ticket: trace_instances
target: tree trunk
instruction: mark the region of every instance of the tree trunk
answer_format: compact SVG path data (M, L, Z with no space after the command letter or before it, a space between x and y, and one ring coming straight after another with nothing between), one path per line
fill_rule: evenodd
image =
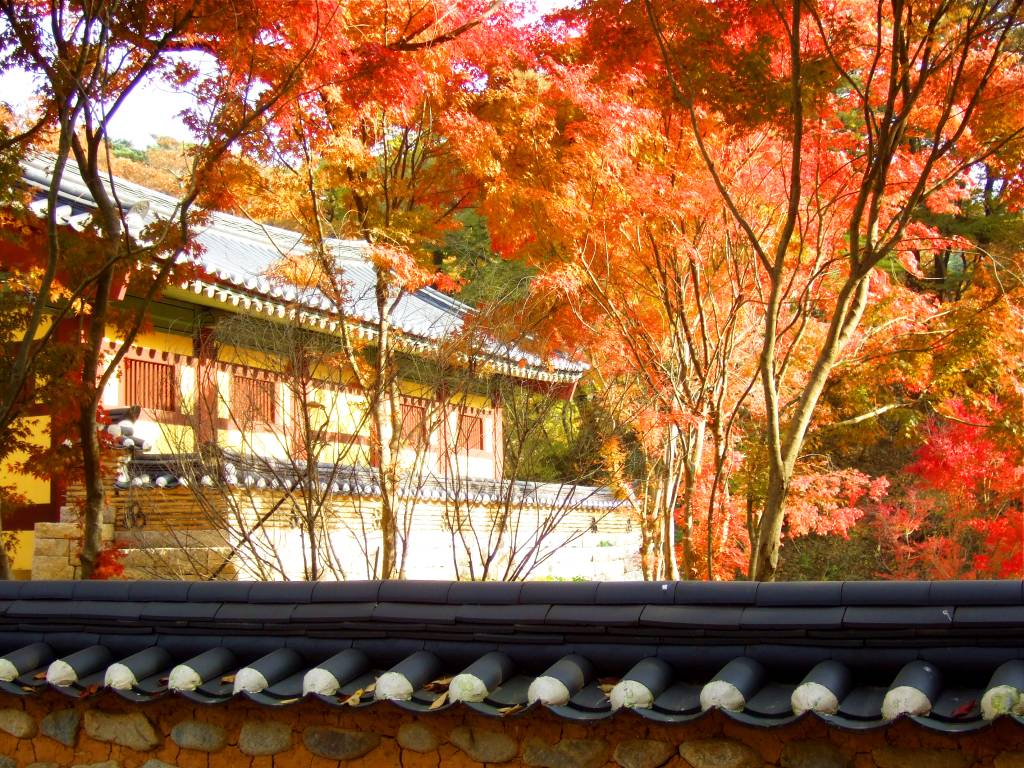
M770 452L768 486L765 506L758 529L756 546L752 563L751 579L771 582L776 577L787 496L798 458L819 399L840 354L858 325L867 303L869 280L865 277L851 277L840 292L828 335L817 357L808 380L801 393L792 418L784 434L779 426L781 420L777 392L773 386L766 385L767 400L776 410L769 417L775 427L770 433ZM762 361L762 376L775 375L774 358ZM774 354L774 345L765 347Z
M80 557L81 571L81 578L90 579L96 568L99 553L102 548L102 524L105 505L105 494L103 484L101 451L97 429L96 408L91 397L80 406L79 419L83 476L85 491L85 499L82 511L83 529L83 543Z
M378 479L380 486L381 524L382 545L379 578L389 579L394 577L396 564L397 522L393 491L396 485L397 470L395 453L392 449L392 435L393 431L390 398L386 393L378 393L375 406L375 429L378 441Z
M94 574L102 544L102 524L106 505L102 461L102 453L97 426L97 412L100 396L96 383L105 329L105 325L113 276L112 269L108 267L100 275L96 283L96 292L88 324L87 336L82 366L82 379L83 397L80 403L78 423L81 445L83 480L85 488L85 499L82 511L83 533L83 544L80 558L82 579L89 579Z
M777 573L781 543L781 537L784 520L784 507L788 492L790 477L770 473L764 512L757 530L757 539L754 550L750 578L753 580L774 581Z
M3 513L3 505L0 501L0 580L10 580L12 577L10 561L8 555L7 550L3 543L4 536L3 521L2 517Z
M669 500L666 498L663 503L663 511L664 527L662 560L664 569L663 576L664 580L679 580L679 572L675 552L675 529L674 510Z
M383 275L377 274L376 297L378 312L378 345L374 379L374 424L378 446L378 477L380 488L382 546L379 577L383 579L397 578L397 515L398 455L400 447L400 434L396 427L398 417L399 397L393 371L392 351L390 347L390 325L388 317L390 293L388 284Z

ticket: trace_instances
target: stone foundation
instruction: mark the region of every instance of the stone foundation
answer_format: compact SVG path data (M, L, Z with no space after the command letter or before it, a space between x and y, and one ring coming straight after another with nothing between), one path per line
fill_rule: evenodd
M173 696L148 704L132 704L106 692L78 702L49 691L20 701L7 695L0 699L0 768L329 768L347 764L377 768L472 768L484 765L541 768L943 768L1024 768L1024 728L1007 718L978 733L958 735L937 734L903 720L877 732L853 733L832 729L813 717L784 727L768 729L745 727L715 713L688 725L657 725L625 712L607 720L575 724L539 709L496 721L459 707L443 712L414 715L384 703L361 709L333 709L319 702L301 702L275 710L239 700L221 707L204 707Z
M234 506L227 503L223 492L178 488L170 489L145 488L110 491L103 529L104 545L116 545L124 554L125 579L205 579L216 573L219 579L252 579L266 576L246 562L254 548L239 545L239 554L223 567L238 539L238 531L226 525L215 527L213 518L233 519L236 511L246 513L251 531L259 518L257 551L276 553L291 570L287 578L302 579L303 538L285 509L275 511L279 491L242 489ZM512 548L520 559L528 555L534 531L558 522L538 551L538 560L527 576L532 579L641 580L639 525L634 525L627 511L578 510L556 513L526 506L512 514L507 522L519 531L511 548L511 533L493 558L489 579L500 578ZM482 558L490 553L476 551L474 543L500 540L490 532L494 510L479 506L461 512L466 523L462 535L451 533L452 512L439 503L418 500L410 514L409 533L411 544L404 566L407 579L480 579ZM345 572L334 575L348 579L372 578L373 553L381 546L375 520L379 515L378 500L339 496L324 511L331 558L345 565ZM61 509L61 522L36 524L32 571L32 579L78 579L81 532L78 510L84 494L80 485L68 489L68 504ZM204 494L202 504L196 500L196 493Z

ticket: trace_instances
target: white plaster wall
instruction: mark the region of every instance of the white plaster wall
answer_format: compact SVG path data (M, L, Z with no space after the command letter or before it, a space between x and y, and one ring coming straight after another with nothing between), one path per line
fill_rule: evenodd
M640 533L582 533L575 541L556 547L574 532L565 531L553 536L543 553L553 553L529 573L528 579L601 580L642 580L639 557ZM418 528L412 532L411 542L405 564L405 576L410 579L437 579L448 580L472 578L468 563L470 556L479 561L477 554L467 555L466 548L453 543L452 533L438 528ZM372 569L373 553L381 548L380 532L373 530L364 535L350 519L330 534L331 557L340 565L346 579L373 579ZM264 538L277 553L290 579L303 579L303 540L297 529L268 529ZM499 556L489 575L491 579L501 578L506 557ZM239 578L259 578L258 570L241 565ZM479 579L482 573L479 566L472 575Z

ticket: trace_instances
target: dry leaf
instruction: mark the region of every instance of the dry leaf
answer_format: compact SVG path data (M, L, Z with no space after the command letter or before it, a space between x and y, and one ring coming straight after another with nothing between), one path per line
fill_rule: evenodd
M45 671L41 671L39 672L38 672L33 675L33 679L40 680L42 680L46 678L47 672Z
M376 683L374 680L374 682L370 684L364 689L364 693L373 693L375 690Z
M299 701L299 698L288 698L290 699L285 699L280 701L279 703L283 705L286 704L290 704Z
M433 691L437 689L446 688L450 685L453 677L449 676L449 677L438 679L430 682L426 684L425 689L428 690Z
M598 686L607 696L614 689L614 685L607 683L603 683Z
M223 683L235 683L235 675L233 674L222 676L221 681Z
M24 685L20 686L23 691L30 692L35 692L35 688L34 688L30 686L29 686Z
M430 704L429 709L432 710L438 709L443 706L446 702L448 697L448 692L446 691L442 693Z
M508 715L513 714L524 708L522 704L520 704L510 706L497 709L500 715Z
M349 706L357 706L360 702L362 696L365 691L362 689L357 689L353 694L343 701L343 703Z

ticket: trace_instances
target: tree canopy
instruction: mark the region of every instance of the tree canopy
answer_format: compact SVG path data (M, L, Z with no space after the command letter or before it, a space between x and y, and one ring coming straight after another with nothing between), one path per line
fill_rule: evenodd
M363 239L379 268L378 309L383 324L394 293L432 284L478 306L488 331L541 351L583 357L592 368L568 405L586 441L552 453L553 467L599 466L605 482L627 488L642 528L644 573L651 578L772 578L791 574L784 550L803 538L830 556L868 540L887 556L870 576L1020 575L1024 446L1024 223L1024 3L1020 0L834 0L830 2L587 0L540 18L516 4L476 0L397 7L387 2L323 0L284 5L251 0L227 14L217 2L0 3L0 50L40 83L35 114L6 118L0 144L11 158L46 146L81 171L101 205L91 247L66 245L55 218L42 222L16 206L3 209L5 300L18 308L2 364L11 381L0 395L0 453L19 447L24 382L59 378L53 366L77 369L79 436L86 478L97 476L96 387L90 379L106 323L121 324L128 344L145 319L108 306L112 284L125 279L144 297L159 294L205 205L296 228L312 247L310 263L282 265L277 278L309 280L337 294L345 279L321 247L328 237ZM109 136L109 120L132 91L154 77L193 92L192 144L140 151ZM139 249L102 181L107 168L147 178L180 201L156 248ZM377 355L353 366L375 396L383 488L393 479L395 397L384 324ZM84 323L85 350L69 364L43 320L45 305ZM7 157L2 192L15 187L16 166ZM90 503L98 511L103 493L95 480ZM32 329L19 345L15 325ZM816 561L802 575L825 572Z

